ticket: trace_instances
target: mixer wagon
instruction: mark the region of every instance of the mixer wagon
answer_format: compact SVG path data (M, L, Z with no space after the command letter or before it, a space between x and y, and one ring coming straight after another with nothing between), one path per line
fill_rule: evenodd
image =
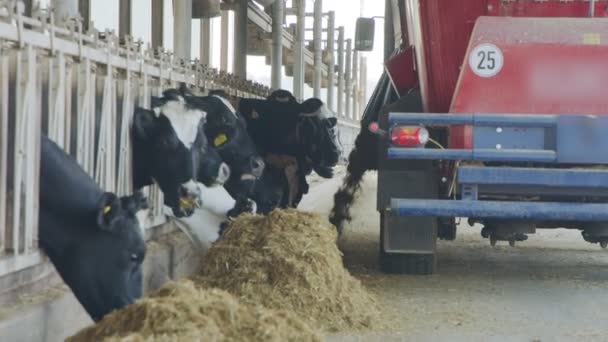
M481 234L493 246L498 243L516 244L542 228L567 228L580 230L583 239L606 248L608 244L608 17L608 1L570 0L388 0L385 30L390 43L394 36L396 52L387 56L386 69L392 92L397 94L397 100L384 106L374 118L363 123L378 139L378 187L377 208L380 215L380 263L385 272L429 274L436 272L436 240L455 240L458 221L465 218L471 226L481 226ZM370 21L359 20L356 40L360 50L369 50L374 43L369 38Z

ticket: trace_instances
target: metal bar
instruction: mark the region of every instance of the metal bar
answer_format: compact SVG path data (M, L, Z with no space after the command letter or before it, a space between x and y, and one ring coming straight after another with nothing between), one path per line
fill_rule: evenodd
M367 98L367 57L362 55L361 60L359 83L360 84L359 105L359 118L361 118L364 109L366 104Z
M389 113L389 121L391 124L404 125L459 125L492 126L519 127L545 127L549 128L554 127L557 123L558 115L520 114L493 114L467 113L457 114L425 113Z
M122 107L120 131L120 147L118 151L119 155L118 163L117 192L118 196L123 196L132 193L133 189L132 182L132 159L130 129L132 121L132 117L134 108L131 93L131 80L130 73L127 73L123 88Z
M91 27L90 28L91 16L91 5L90 0L78 0L79 11L82 18L83 24L83 31L88 31Z
M152 48L156 50L164 45L164 41L163 37L164 31L164 0L151 0L151 16L151 38Z
M271 87L274 89L282 88L282 68L283 36L283 20L284 0L276 0L272 6L272 43L271 66Z
M337 99L337 108L338 116L342 117L346 117L344 110L344 48L344 27L340 26L338 29L338 54L337 58L338 70L338 76Z
M93 154L95 130L94 120L95 106L95 84L93 80L93 76L91 70L91 62L86 58L81 65L81 70L79 74L78 87L78 106L77 135L76 158L81 167L91 176L94 176Z
M24 30L22 36L22 41L36 48L51 49L51 39L49 35L31 30ZM92 62L105 64L108 60L108 57L104 50L102 45L98 48L86 45L81 47L82 55L82 59L88 59ZM78 43L55 37L53 42L55 49L63 52L67 55L72 56L79 57L79 48ZM134 60L128 61L116 51L116 53L110 56L110 63L117 68L131 70L129 71L140 71L140 66L138 62ZM17 28L13 25L0 21L0 39L16 41L20 40ZM160 68L148 62L144 67L149 75L153 77L160 77ZM190 79L181 73L174 73L174 81L181 82L192 83ZM184 73L188 70L179 68Z
M66 92L65 79L65 62L64 53L58 52L56 57L51 59L50 64L52 66L49 75L49 103L50 107L48 125L48 137L59 145L58 146L64 149L69 148L66 144L65 132L65 118L66 114L65 103Z
M100 124L99 130L98 147L96 157L95 179L100 187L109 191L115 191L113 179L114 167L113 169L114 153L115 151L112 145L115 128L114 122L115 114L115 98L113 73L113 69L111 65L107 65L107 72L105 76L102 101Z
M3 46L3 42L0 40L0 253L5 252L6 242L6 229L8 224L6 215L7 211L8 187L7 181L8 163L8 115L9 73L8 69L9 63L8 51Z
M121 39L132 35L132 0L120 0L119 3L119 36Z
M315 0L314 5L314 22L313 26L314 32L313 36L314 66L313 91L313 96L319 99L321 95L322 61L322 49L321 45L322 33L322 0Z
M247 30L248 12L248 1L237 1L235 5L234 30L234 43L233 50L234 54L233 59L233 74L238 77L245 79L247 78L247 40L248 34Z
M391 199L391 211L398 216L422 216L455 217L495 218L531 220L590 221L608 221L608 204L600 203L576 203L542 202L494 201L445 200L423 199Z
M182 59L186 61L190 61L191 55L191 33L192 11L192 0L182 0L178 1L173 1L174 22L173 35L173 51L175 56L178 60Z
M30 101L36 104L31 106L28 114L26 132L27 145L26 154L26 161L27 165L25 191L24 213L25 217L24 222L24 237L23 254L29 254L37 249L38 227L39 180L41 117L42 113L41 102L41 89L42 83L39 77L39 65L37 59L37 52L30 46L27 47L28 70L28 81L30 85Z
M387 152L388 158L395 159L430 159L453 160L467 160L490 161L529 162L541 162L552 163L556 161L556 152L547 150L515 150L477 149L473 150L467 149L437 149L415 148L404 148L390 147Z
M353 119L352 106L352 51L353 53L352 46L352 40L347 38L346 43L345 66L345 102L346 100L345 107L345 116L350 119Z
M358 97L359 83L358 85L359 77L359 52L353 49L352 66L352 71L351 80L353 89L351 90L352 96L352 113L353 111L352 117L355 121L359 119L359 104Z
M486 167L460 166L457 172L457 179L459 184L498 185L529 185L555 187L599 188L608 188L608 171L604 170L584 169L525 168L507 167Z
M229 18L228 11L222 11L221 18L221 38L220 42L221 46L220 51L221 55L220 56L220 70L227 72L228 70L228 56L229 48L228 50L229 34Z
M213 37L212 30L211 19L200 19L200 59L201 63L210 66L212 62L212 55L213 55L211 39Z
M335 107L334 106L334 98L335 76L335 60L334 56L335 44L335 12L331 10L328 14L328 25L327 46L327 50L329 57L329 62L327 66L328 70L327 104L328 108L333 111Z
M296 38L294 52L294 65L293 88L293 94L299 101L303 100L304 92L304 82L305 78L304 75L305 71L304 52L305 24L305 8L306 0L293 0L297 2L297 9Z

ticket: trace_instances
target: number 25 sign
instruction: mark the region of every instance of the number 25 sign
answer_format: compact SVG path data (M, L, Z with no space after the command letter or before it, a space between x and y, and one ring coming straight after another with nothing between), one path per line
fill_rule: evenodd
M493 77L499 73L503 66L504 62L502 51L494 44L485 43L477 46L472 50L469 56L469 66L476 75L486 78Z

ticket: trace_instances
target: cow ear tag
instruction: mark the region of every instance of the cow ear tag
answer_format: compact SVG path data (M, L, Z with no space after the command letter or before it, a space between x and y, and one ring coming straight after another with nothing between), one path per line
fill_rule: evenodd
M111 210L111 206L105 206L103 209L103 213L104 215L109 213Z
M223 144L227 141L227 137L226 134L220 134L216 136L214 140L214 146L217 147Z

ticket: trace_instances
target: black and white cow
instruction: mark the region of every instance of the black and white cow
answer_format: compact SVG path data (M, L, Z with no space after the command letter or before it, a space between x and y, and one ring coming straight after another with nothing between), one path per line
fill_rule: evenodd
M51 261L64 281L71 289L78 300L94 321L99 321L105 314L130 304L142 295L142 270L141 266L146 250L144 241L136 214L139 210L147 208L146 198L139 191L130 196L118 197L113 193L103 191L72 157L68 155L52 141L43 135L41 139L39 226L39 244Z
M226 98L215 93L205 96L194 96L183 84L178 91L192 105L201 110L207 112L207 119L204 126L204 131L213 149L217 151L224 162L228 164L231 170L231 176L223 186L235 200L235 207L229 211L228 216L234 217L245 211L253 211L255 204L251 199L256 187L256 184L262 176L265 168L265 164L248 132L246 121L234 108Z
M221 185L230 178L230 169L214 148L210 148L204 129L207 113L191 105L175 90L166 90L161 97L152 97L152 111L141 108L135 108L132 130L134 186L138 189L156 182L164 194L164 202L176 217L190 216L202 200L197 182L208 186Z

